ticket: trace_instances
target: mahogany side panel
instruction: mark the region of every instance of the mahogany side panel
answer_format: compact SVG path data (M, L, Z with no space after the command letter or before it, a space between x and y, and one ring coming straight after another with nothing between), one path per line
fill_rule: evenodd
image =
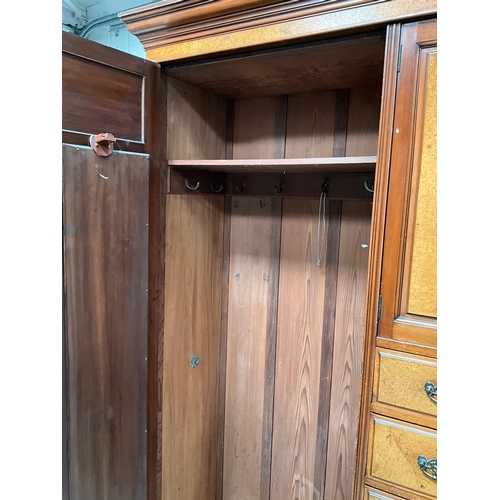
M124 500L146 498L147 405L148 239L148 156L117 153L107 158L98 158L90 148L63 145L64 263L66 289L69 437L69 486L71 500L94 500L119 497Z

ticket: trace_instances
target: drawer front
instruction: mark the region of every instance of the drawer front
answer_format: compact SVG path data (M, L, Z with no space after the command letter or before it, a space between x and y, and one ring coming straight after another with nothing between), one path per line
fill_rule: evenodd
M368 467L368 474L373 478L385 481L395 486L432 497L436 497L437 491L437 480L429 477L421 470L418 460L420 455L429 460L437 458L437 443L435 431L422 427L387 418L372 416L370 435L370 449ZM432 474L431 469L426 469L427 473Z
M374 488L367 486L365 486L365 495L363 500L402 500L401 498Z
M425 387L427 383L429 388L436 387L436 394L431 396L437 401L437 365L435 360L419 356L378 349L377 354L376 368L377 378L374 389L374 395L377 402L427 414L433 416L437 416L437 403L426 392Z

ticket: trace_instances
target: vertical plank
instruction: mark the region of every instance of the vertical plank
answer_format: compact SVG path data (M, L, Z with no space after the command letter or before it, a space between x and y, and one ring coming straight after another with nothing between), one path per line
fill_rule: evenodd
M226 103L226 136L225 159L233 159L234 125L234 99L228 99Z
M286 127L288 103L288 98L286 95L276 96L275 111L275 129L274 133L275 141L274 158L281 159L285 158L286 134Z
M344 89L335 91L334 96L334 134L333 157L342 157L346 156L347 127L348 119L350 89Z
M226 158L226 123L227 105L224 99L172 78L168 76L167 97L167 110L168 130L166 146L166 158L171 159L215 159Z
M293 158L328 157L332 156L334 149L334 124L335 92L318 92L306 94L293 95L288 97L288 103L286 137L285 158Z
M224 458L225 407L226 393L226 376L227 354L229 288L230 258L231 216L231 210L232 198L228 196L224 196L224 218L223 241L223 259L222 282L221 315L220 343L218 365L218 390L217 394L218 410L217 453L216 499L217 500L222 500L223 490Z
M223 498L227 500L240 499L264 500L269 498L269 474L271 451L272 417L275 355L277 293L278 287L281 201L276 199L232 197L230 257L226 383L226 410L225 421Z
M326 265L317 266L317 239L318 201L303 199L284 199L283 204L281 249L280 290L278 305L278 326L276 356L275 395L271 487L271 500L320 499L320 493L315 486L315 464L322 353L323 333L323 318Z
M370 240L371 206L370 202L352 201L344 201L342 207L337 293L337 308L335 320L335 327L329 432L328 437L328 456L325 495L326 500L351 500L353 495L354 473L362 367L362 351L368 259L368 244Z
M167 199L166 215L167 221L165 307L164 360L163 395L163 464L162 497L166 499L181 498L185 500L215 499L216 476L218 408L217 397L217 368L220 340L222 259L223 251L223 197L208 196L169 195ZM200 361L194 368L192 363L195 354Z
M165 235L165 198L163 194L166 169L163 167L166 137L166 75L160 73L159 68L150 76L150 90L146 95L147 118L146 123L147 150L150 154L149 185L149 211L148 298L148 421L147 443L148 448L147 471L147 500L161 500L161 429L162 407L163 344L164 284L165 271L164 267Z
M143 155L117 153L107 158L100 158L89 148L63 145L64 244L64 265L66 280L69 422L70 494L71 500L102 500L146 498L147 407L148 257L148 186L149 160Z
M322 500L324 496L326 467L327 461L327 448L329 425L331 388L335 381L332 376L332 369L334 342L334 327L337 303L337 282L338 272L342 201L330 201L328 214L329 222L325 263L326 269L322 334L322 343L319 390L317 436L316 440L315 473L314 483L318 498Z
M346 156L377 155L378 132L380 116L381 96L381 89L379 85L375 87L366 87L351 89L349 99L349 107L347 127Z
M234 159L270 158L274 157L276 145L275 144L276 119L278 102L276 97L265 97L259 98L240 100L235 100L234 105L234 121L233 154Z

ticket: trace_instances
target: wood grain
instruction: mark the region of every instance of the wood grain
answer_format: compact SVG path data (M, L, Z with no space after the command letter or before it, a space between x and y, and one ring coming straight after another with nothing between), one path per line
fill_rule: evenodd
M376 366L375 364L376 376L374 386L374 401L427 414L437 416L437 404L428 397L424 390L425 383L430 382L437 386L437 369L436 360L397 352L377 349Z
M353 494L355 461L359 418L359 402L361 394L362 355L368 259L368 244L370 240L371 206L369 202L343 201L342 206L342 215L337 285L337 300L333 355L333 364L328 442L328 455L325 498L339 500L351 500Z
M393 144L391 158L391 181L389 187L383 260L381 292L384 301L378 329L379 336L432 347L436 347L437 339L436 318L414 318L406 314L406 292L408 267L405 262L409 256L405 254L405 247L409 247L408 235L414 235L414 222L409 217L411 202L417 191L418 165L415 161L415 149L418 149L424 126L424 101L422 97L426 87L425 72L426 54L429 48L435 49L437 45L437 20L430 20L404 26L401 33L401 68L396 99ZM412 222L412 227L407 226Z
M360 421L358 439L355 486L353 498L357 500L362 500L364 493L365 472L367 456L370 410L372 395L373 371L377 325L378 302L380 290L381 268L387 199L393 131L394 112L398 73L398 59L401 25L397 24L388 25L382 92L380 119L380 130L377 149L377 167L373 205L372 223L369 247L368 274L363 354L363 363L364 367L360 402Z
M372 487L366 486L364 490L364 495L363 500L401 500L401 497L397 497L384 491L376 489Z
M359 156L368 155L377 156L377 146L379 134L380 109L381 105L381 79L380 82L371 87L366 86L355 88L350 90L346 148L346 156Z
M222 283L220 344L218 364L218 389L217 393L218 413L217 448L216 481L216 500L222 500L223 496L224 452L225 416L226 392L227 345L228 325L229 290L230 274L230 250L231 228L231 210L232 198L225 195L224 200L223 258Z
M353 88L381 83L385 41L383 32L379 31L373 33L340 38L330 40L244 54L237 57L232 56L167 67L166 71L173 77L187 82L226 98L244 99L270 96L288 95Z
M237 498L263 500L269 498L269 474L271 458L272 414L274 394L274 382L277 294L278 289L281 201L262 198L250 198L232 197L231 224L228 320L226 380L226 401L224 451L224 478L223 499L230 500Z
M414 494L435 498L437 493L437 482L425 475L420 469L417 462L418 456L423 455L428 459L437 459L437 443L435 431L387 418L374 416L372 420L371 432L372 448L369 459L367 474L371 477L378 479L393 486L402 496L408 490Z
M256 99L236 100L234 103L234 121L233 154L233 159L253 159L274 158L275 148L276 108L277 100L272 97L265 97Z
M323 499L325 494L325 481L328 459L328 443L329 425L332 384L336 383L332 376L332 369L336 311L337 307L337 283L339 268L339 251L341 232L342 201L329 202L328 216L329 224L326 250L324 263L326 268L323 318L320 374L318 408L317 431L315 460L314 487L319 499Z
M97 134L103 132L110 132L118 139L124 139L118 142L115 149L129 150L128 141L143 144L148 140L152 123L145 110L159 74L159 66L155 64L63 31L62 36L62 129L74 134L73 138L80 135L84 145L88 145L89 134Z
M419 112L425 116L417 118L423 123L416 138L415 167L420 170L414 177L414 185L418 183L416 196L412 196L415 207L410 208L409 227L414 229L408 237L407 252L411 249L411 259L408 253L405 261L409 263L410 269L405 269L404 276L409 280L407 296L403 295L403 301L407 303L407 313L432 318L437 318L437 55L434 49L421 51L421 66L426 69L422 72L421 77L419 101L424 101L419 107Z
M218 363L220 343L224 201L222 197L170 195L167 199L166 214L167 225L166 258L164 358L162 438L163 468L162 499L181 498L186 500L215 499L217 446L218 410L219 406L216 398L218 389ZM199 358L199 365L192 367L192 359L196 354Z
M288 103L286 137L285 158L307 158L332 157L334 148L334 121L333 117L335 106L335 96L333 92L319 92L289 96Z
M276 353L276 372L271 486L271 500L304 499L319 498L315 483L315 464L318 429L318 412L323 336L323 319L326 265L316 265L318 243L317 232L318 200L283 200L280 281L280 290L294 293L280 293L278 305L278 331Z
M147 156L117 153L107 158L98 158L91 149L63 145L64 263L66 287L68 360L69 438L69 483L71 500L102 500L146 498L147 406L148 261L148 180L149 166Z
M256 172L263 173L288 171L292 173L339 172L371 172L375 171L376 156L325 157L298 158L286 159L269 159L262 157L255 159L187 160L172 159L168 161L169 166L178 169L192 170L201 169L215 171L220 171L244 173L251 173ZM256 156L260 150L264 153L271 148L272 141L269 141L268 147L255 147L245 152ZM315 142L315 137L306 138L302 136L300 141L307 146ZM235 154L241 154L240 150Z
M172 78L167 78L167 117L168 123L167 127L166 158L173 159L221 159L226 157L226 140L227 106L225 100Z

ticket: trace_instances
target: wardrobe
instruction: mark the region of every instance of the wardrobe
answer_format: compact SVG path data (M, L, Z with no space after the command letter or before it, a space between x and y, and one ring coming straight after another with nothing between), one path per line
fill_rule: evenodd
M145 61L63 32L63 233L64 257L63 420L63 492L67 499L222 500L306 500L431 499L437 497L436 244L436 84L437 67L436 2L431 2L215 1L158 2L120 15L147 50Z

